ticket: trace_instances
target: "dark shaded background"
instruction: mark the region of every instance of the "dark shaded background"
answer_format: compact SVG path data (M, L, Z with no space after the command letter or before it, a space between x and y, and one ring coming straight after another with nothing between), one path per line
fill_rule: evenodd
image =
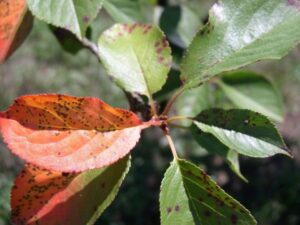
M286 141L294 156L293 160L283 156L276 156L266 159L241 158L241 170L248 179L249 183L245 183L232 173L222 159L217 156L207 155L204 150L196 146L189 135L181 131L174 130L172 134L176 136L175 143L182 155L205 168L210 175L228 192L250 209L261 225L300 225L300 144L299 140L300 134L300 47L296 47L290 54L279 61L260 62L247 68L253 71L257 71L267 76L282 92L286 109L286 117L284 122L279 125ZM0 66L0 110L4 110L16 97L24 94L41 93L65 93L80 96L96 96L115 106L129 108L124 93L109 80L95 57L86 50L82 50L75 56L64 52L46 24L36 21L33 31L25 43L5 64ZM103 215L97 224L110 225L154 225L159 224L159 207L158 203L160 182L172 156L160 131L155 128L145 131L142 140L135 149L132 154L133 161L131 169L116 199L111 206ZM0 146L0 225L9 224L9 195L14 177L20 171L22 162L12 155L1 141ZM204 1L203 8L199 9L204 21L207 17L207 10L213 1ZM177 47L173 46L173 52L180 52ZM102 27L99 31L109 24L109 22ZM166 3L161 1L162 6Z

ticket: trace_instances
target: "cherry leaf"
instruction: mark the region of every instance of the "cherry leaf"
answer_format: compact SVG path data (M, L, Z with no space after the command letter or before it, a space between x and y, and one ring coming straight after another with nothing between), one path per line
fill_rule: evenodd
M245 225L256 225L257 223L248 210L218 186L202 169L187 161L179 159L180 160L174 160L166 172L161 186L160 201L161 223L163 225Z
M32 14L28 13L25 0L13 0L15 1L7 0L2 0L0 3L0 19L1 17L0 24L0 63L6 60L21 44L27 36L32 26L33 19Z
M136 24L117 24L104 32L99 39L99 55L108 73L119 87L120 87L131 93L138 93L148 97L160 90L165 83L171 66L172 61L171 50L164 34L158 27L144 24L134 23Z
M130 167L130 160L126 157L112 166L101 169L97 169L86 172L78 173L64 173L47 170L28 164L15 181L15 185L12 190L11 204L12 208L12 222L17 225L32 224L54 225L61 224L70 224L75 225L90 224L94 224L97 219L102 213L111 203L115 197L122 182Z
M0 115L0 126L4 140L12 151L26 161L50 170L65 171L83 171L89 169L100 168L112 164L128 154L136 144L140 137L141 130L151 125L150 123L142 123L134 113L121 109L111 107L99 99L89 97L81 98L63 95L47 94L49 95L37 95L25 96L18 98L12 106L5 112Z
M46 0L48 1L40 0L27 0L28 7L31 11L34 16L43 21L49 24L69 30L73 33L81 40L85 37L86 31L88 27L97 16L98 13L102 6L103 0L88 0L90 1L82 0L66 0L62 1L54 0Z

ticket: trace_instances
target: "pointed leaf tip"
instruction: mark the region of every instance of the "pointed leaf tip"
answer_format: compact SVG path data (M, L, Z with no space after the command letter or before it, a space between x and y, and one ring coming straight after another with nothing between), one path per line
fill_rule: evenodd
M208 133L212 135L220 141L220 145L225 145L224 149L228 148L246 156L262 158L269 157L278 154L290 155L282 138L275 126L267 117L255 112L248 110L244 110L234 109L230 110L216 109L210 109L202 112L195 118L194 125L203 132Z
M153 124L143 124L135 114L126 110L111 107L99 99L87 97L81 98L64 95L47 94L45 95L33 95L20 97L15 102L5 113L5 118L0 118L0 127L4 140L12 151L23 159L28 162L51 170L64 171L82 171L107 166L117 161L128 154L138 141L142 130Z

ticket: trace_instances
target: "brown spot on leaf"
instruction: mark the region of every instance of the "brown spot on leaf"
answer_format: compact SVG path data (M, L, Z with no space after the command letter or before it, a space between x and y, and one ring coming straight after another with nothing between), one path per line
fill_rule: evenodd
M169 215L172 211L172 208L170 207L169 206L166 210Z
M84 24L85 23L89 23L90 19L90 17L88 16L84 16L83 19Z
M175 206L175 211L178 212L180 211L180 206L178 205Z

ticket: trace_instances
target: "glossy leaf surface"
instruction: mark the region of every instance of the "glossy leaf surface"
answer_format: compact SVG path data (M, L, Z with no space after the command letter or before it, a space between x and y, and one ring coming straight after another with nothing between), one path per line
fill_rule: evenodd
M130 25L126 24L116 24L111 28L104 32L100 38L99 45L100 56L109 74L120 87L130 92L134 92L148 96L160 90L166 81L171 65L171 51L167 41L160 29L154 26L139 24L134 24Z
M244 208L241 204L226 193L202 170L189 162L182 160L172 162L164 177L161 188L160 201L161 223L163 225L200 225L255 225L256 222L247 209Z
M71 31L80 39L85 38L85 33L87 28L90 24L96 17L102 5L103 0L88 0L90 1L82 0L65 0L61 1L55 0L46 0L48 1L40 0L27 0L27 4L33 15L42 20L48 23Z
M247 156L263 158L272 156L276 154L281 154L290 155L286 150L287 148L277 130L270 120L266 117L258 113L247 110L240 110L232 109L234 110L211 109L201 112L195 119L194 124L200 129L199 132L209 133L216 137L219 141L230 149Z
M32 26L33 19L31 15L27 12L26 1L24 0L2 0L0 3L0 63L7 59L19 46L24 40L27 36Z
M64 224L81 225L86 224L90 225L95 223L97 219L102 213L111 203L115 197L122 182L130 166L130 162L128 156L113 165L102 169L96 169L81 173L64 173L46 170L29 164L25 166L25 168L16 179L15 184L12 190L11 204L12 208L12 222L17 225L22 225L26 224L31 225L35 224L52 225Z
M282 99L278 92L270 82L266 79L261 76L255 74L250 72L236 72L234 73L226 74L220 82L218 83L219 85L227 96L234 104L240 108L256 111L265 115L278 122L282 122L284 116L283 109L283 104Z
M266 0L224 0L216 3L211 9L208 24L201 29L196 36L188 49L182 65L182 78L186 83L187 88L195 87L218 73L235 69L262 59L278 59L287 54L290 49L300 41L300 30L295 28L300 25L300 9L299 2L295 0L278 0L274 1Z
M0 118L0 125L4 140L12 151L26 161L31 163L51 170L64 171L80 171L103 167L111 164L128 154L131 149L135 146L140 137L140 131L149 125L143 125L137 116L132 112L111 107L99 99L87 97L81 98L64 95L48 94L50 95L37 95L25 96L18 98L15 102Z

